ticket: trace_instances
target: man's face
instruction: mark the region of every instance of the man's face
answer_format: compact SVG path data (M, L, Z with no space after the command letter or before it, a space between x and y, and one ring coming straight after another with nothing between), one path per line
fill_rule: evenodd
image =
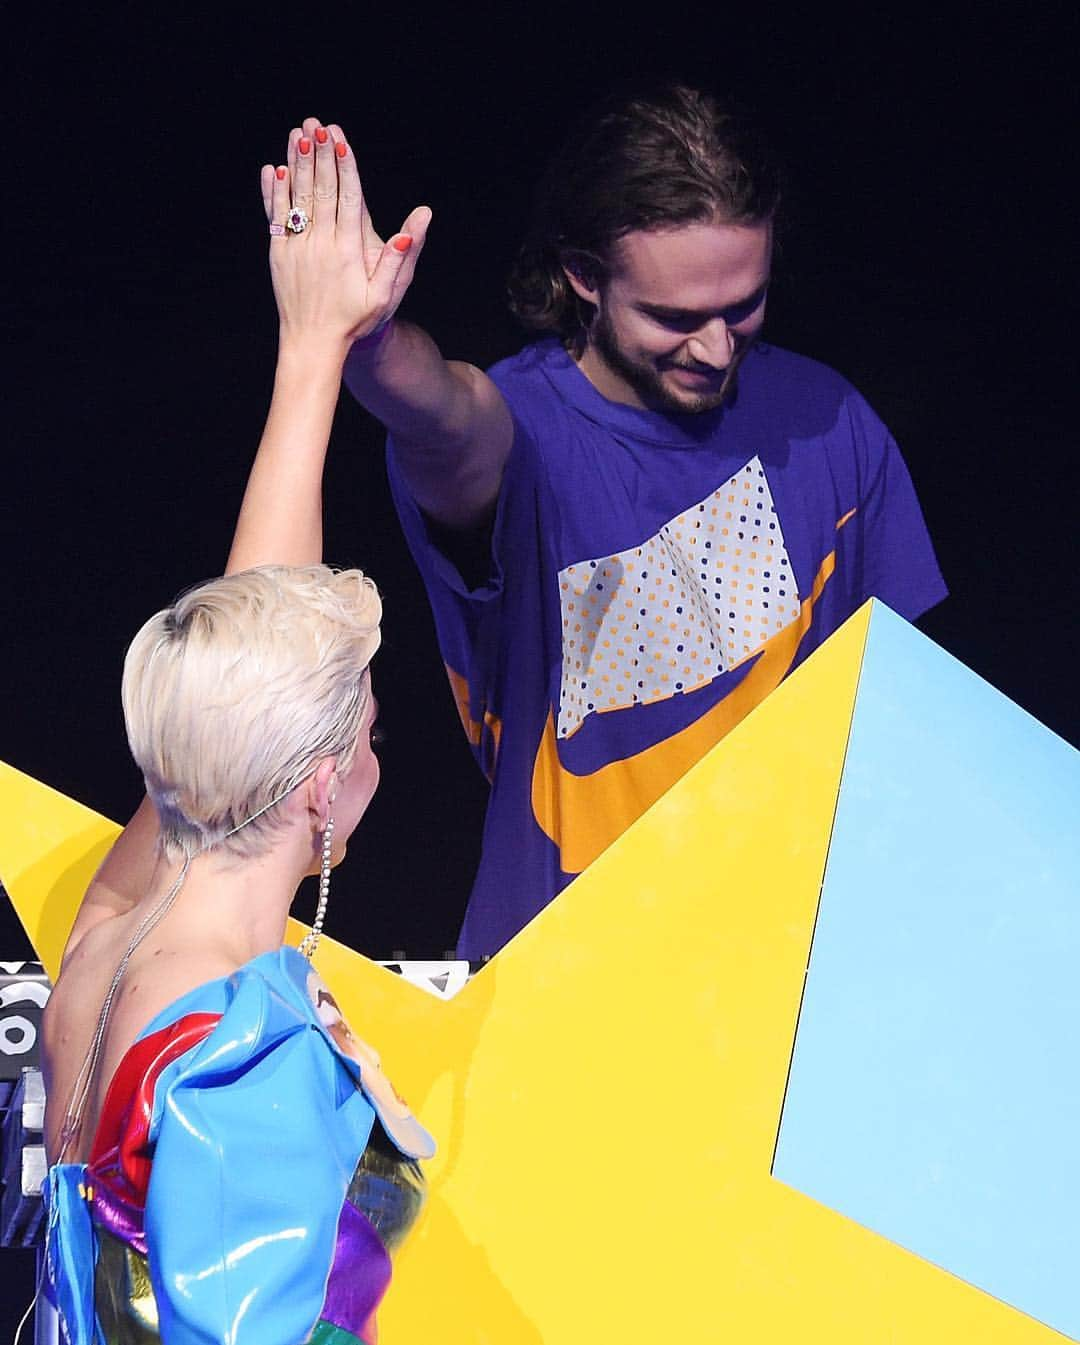
M628 233L615 247L610 276L596 288L575 275L568 275L578 293L597 307L579 367L608 399L643 408L672 412L703 412L717 408L733 388L738 362L762 328L772 249L772 227L769 222L746 225L707 223Z

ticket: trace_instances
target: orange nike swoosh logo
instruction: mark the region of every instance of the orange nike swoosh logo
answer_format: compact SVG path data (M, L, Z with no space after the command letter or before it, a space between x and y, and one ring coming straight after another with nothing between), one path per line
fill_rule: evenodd
M835 568L835 550L824 558L807 599L802 602L798 617L764 645L748 673L731 693L682 731L630 757L609 762L588 775L576 775L566 769L559 760L553 712L549 711L534 765L531 796L534 815L543 832L560 848L560 866L565 873L580 873L609 846L711 748L779 685L790 669L802 639L811 622L813 610ZM837 526L846 522L853 510Z
M489 782L493 779L495 763L501 738L502 724L499 718L485 708L481 722L472 718L470 708L470 696L468 680L448 664L444 664L459 717L469 743L477 752L477 757L483 771Z

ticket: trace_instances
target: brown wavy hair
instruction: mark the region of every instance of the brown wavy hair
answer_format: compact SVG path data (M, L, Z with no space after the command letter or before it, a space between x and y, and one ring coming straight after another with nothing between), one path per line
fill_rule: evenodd
M780 197L779 171L760 134L743 118L709 94L677 83L643 95L607 100L584 118L549 165L537 191L532 225L511 272L508 289L511 310L529 330L558 332L567 343L580 339L591 320L594 308L575 293L564 273L564 264L575 270L592 285L601 284L608 273L613 245L631 231L720 219L727 223L757 223L774 216Z

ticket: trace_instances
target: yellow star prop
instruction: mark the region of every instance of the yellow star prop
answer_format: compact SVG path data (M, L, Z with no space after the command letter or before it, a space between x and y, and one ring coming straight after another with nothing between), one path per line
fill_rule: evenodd
M339 944L324 940L316 960L360 1037L377 1043L395 1081L439 1140L427 1212L400 1256L381 1320L382 1345L534 1345L668 1341L856 1345L1036 1344L1062 1336L774 1179L770 1170L870 612L869 605L665 796L451 1001L437 1000ZM117 829L82 807L4 766L0 771L0 874L42 959L54 970L81 891Z

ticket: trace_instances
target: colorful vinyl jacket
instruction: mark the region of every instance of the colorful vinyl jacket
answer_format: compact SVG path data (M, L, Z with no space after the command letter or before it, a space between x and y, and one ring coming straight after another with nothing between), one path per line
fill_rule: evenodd
M351 1034L330 993L304 958L289 948L258 957L227 979L210 982L181 998L151 1022L124 1058L110 1085L89 1162L53 1166L48 1179L47 1274L67 1345L296 1345L304 1341L341 1345L376 1340L375 1312L390 1280L390 1255L419 1212L424 1190L418 1159L431 1156L435 1145L388 1083L375 1053Z

